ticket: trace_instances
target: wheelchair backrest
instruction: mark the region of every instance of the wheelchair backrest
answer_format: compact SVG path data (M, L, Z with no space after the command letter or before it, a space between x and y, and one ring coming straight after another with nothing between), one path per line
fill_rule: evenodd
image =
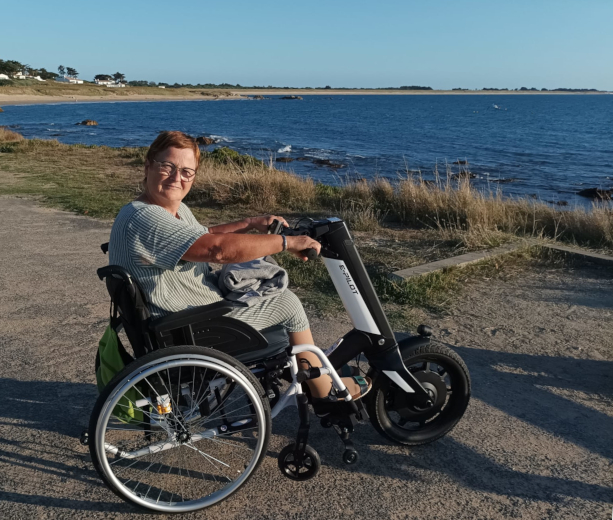
M105 280L108 292L111 298L111 308L112 321L121 323L134 351L136 358L140 357L153 349L148 330L150 315L143 292L129 273L122 266L110 265L96 270L100 280Z

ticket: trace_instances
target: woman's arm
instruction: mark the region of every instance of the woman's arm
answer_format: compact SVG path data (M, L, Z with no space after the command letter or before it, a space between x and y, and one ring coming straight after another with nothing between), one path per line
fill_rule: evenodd
M261 257L278 253L283 250L283 237L279 235L238 235L234 233L214 234L208 233L198 238L182 257L183 260L194 262L211 262L225 264L247 262ZM307 236L288 236L287 241L287 250L299 258L306 261L308 259L300 252L306 249L313 248L320 252L321 244Z
M287 228L288 224L282 217L271 215L264 215L266 216L251 217L235 222L209 227L209 233L214 234L239 233L246 233L251 230L254 229L262 233L266 232L270 224L275 220L282 222Z

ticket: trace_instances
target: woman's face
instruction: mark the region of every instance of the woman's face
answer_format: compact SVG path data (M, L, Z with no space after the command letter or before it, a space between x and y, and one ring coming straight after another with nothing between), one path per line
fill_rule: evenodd
M151 201L162 206L179 202L187 195L193 183L194 177L189 180L185 180L181 177L196 171L197 166L194 152L190 149L183 149L170 147L159 153L152 162L145 161L145 182L147 194ZM170 163L176 168L169 167ZM171 169L172 173L168 174Z

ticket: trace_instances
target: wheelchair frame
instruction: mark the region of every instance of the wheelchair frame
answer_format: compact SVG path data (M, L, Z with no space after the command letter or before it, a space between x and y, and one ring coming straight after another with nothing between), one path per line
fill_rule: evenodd
M278 398L271 411L271 418L275 418L285 407L297 405L300 421L295 443L286 447L279 456L279 467L289 477L299 481L314 477L319 467L318 455L307 445L309 428L309 399L301 383L325 375L331 376L338 401L314 406L315 414L323 416L322 426L335 428L345 446L343 460L349 464L356 463L358 456L349 437L357 423L369 418L362 400L353 401L336 370L361 354L365 354L370 366L369 374L374 378L384 378L394 385L414 409L421 411L438 405L436 387L418 378L404 365L403 355L429 345L431 332L428 327L420 325L417 336L393 333L345 223L338 218L330 218L291 229L278 226L272 232L289 235L308 235L322 243L321 256L354 327L325 352L315 345L303 344L290 347L287 338L279 338L278 330L257 331L245 323L225 316L237 304L226 301L183 311L152 321L140 289L128 272L118 266L108 266L98 270L99 279L105 279L112 302L111 323L123 326L137 358L148 352L175 345L208 346L232 356L238 361L252 367L251 373L261 381L269 399L276 399L281 385L279 379L285 373L290 385ZM303 352L316 354L322 367L300 370L297 356ZM315 469L301 476L285 470L287 456L298 468L308 459ZM466 402L454 424L464 412L469 395L469 386ZM104 244L102 248L105 253L109 245ZM166 449L174 447L171 442Z

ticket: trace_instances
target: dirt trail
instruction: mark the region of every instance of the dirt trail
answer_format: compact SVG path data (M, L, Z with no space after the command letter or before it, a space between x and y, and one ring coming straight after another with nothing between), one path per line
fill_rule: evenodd
M505 281L475 282L447 317L429 319L435 330L462 355L472 372L474 397L465 417L451 435L429 446L411 450L386 443L369 425L361 426L353 437L362 456L356 468L342 465L340 441L315 424L311 443L320 453L324 465L318 479L300 484L285 479L276 468L276 455L293 435L297 424L294 410L287 410L276 419L269 455L250 483L230 500L193 518L228 519L308 518L473 519L477 518L574 519L609 518L613 499L611 460L613 456L613 341L612 337L613 280L609 269L536 269ZM77 439L96 397L93 369L94 350L108 318L108 297L94 270L107 262L97 247L108 238L110 224L39 207L34 202L10 198L0 200L0 519L63 518L150 518L117 499L99 480ZM317 341L326 345L349 329L347 321L313 321Z

